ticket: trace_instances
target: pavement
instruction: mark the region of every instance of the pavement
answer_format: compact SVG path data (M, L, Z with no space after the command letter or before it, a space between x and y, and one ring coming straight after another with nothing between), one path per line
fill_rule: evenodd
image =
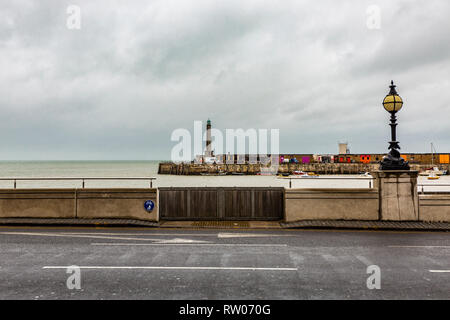
M0 227L0 299L282 299L450 299L450 233L442 232L359 231L278 229L270 230L258 230L157 228L51 227ZM380 289L373 288L373 283L379 283Z

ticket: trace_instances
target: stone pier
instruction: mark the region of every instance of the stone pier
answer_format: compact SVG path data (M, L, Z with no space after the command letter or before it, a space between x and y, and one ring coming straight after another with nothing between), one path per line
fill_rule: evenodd
M159 165L158 174L186 175L217 174L231 174L236 173L248 175L255 175L259 173L264 166L260 164L222 164L224 163L210 164L182 163L162 162ZM365 164L361 163L307 163L283 163L278 166L278 174L291 174L295 171L299 170L307 172L313 172L322 175L327 175L358 174L364 172L372 172L378 170L380 164L376 163ZM432 165L427 165L411 164L411 169L421 171L430 167ZM442 170L450 169L445 164L437 166Z

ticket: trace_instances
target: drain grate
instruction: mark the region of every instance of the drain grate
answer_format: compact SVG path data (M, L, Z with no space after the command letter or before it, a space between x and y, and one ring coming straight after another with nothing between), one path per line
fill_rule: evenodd
M250 226L249 222L245 221L194 221L196 222L192 222L192 227L202 227L215 228L213 227L220 228L249 228Z

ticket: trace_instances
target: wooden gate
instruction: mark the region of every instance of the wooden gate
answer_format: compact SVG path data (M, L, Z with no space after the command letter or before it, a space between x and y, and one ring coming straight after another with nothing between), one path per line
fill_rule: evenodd
M280 220L283 218L284 206L284 188L258 187L207 187L203 188L187 187L180 188L159 188L159 211L161 220Z

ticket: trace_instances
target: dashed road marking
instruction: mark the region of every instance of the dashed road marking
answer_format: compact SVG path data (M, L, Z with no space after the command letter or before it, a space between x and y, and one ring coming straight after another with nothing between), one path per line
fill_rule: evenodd
M391 245L387 247L396 248L450 248L450 246L435 245L433 246L421 246L403 245Z
M205 243L209 243L209 241L205 241L189 239L175 238L173 239L161 239L157 241L154 242L154 244L180 244Z
M187 267L182 266L178 267L168 266L77 266L81 269L112 269L110 270L119 269L132 270L132 269L155 270L222 270L245 271L297 271L297 268L271 267L205 267ZM70 266L44 266L43 269L66 269Z
M162 246L160 245L169 246L210 246L233 247L287 247L287 244L234 244L212 243L168 243L157 242L155 243L111 243L105 242L107 243L91 243L91 245L96 246Z
M367 266L373 265L373 264L370 260L363 256L359 255L357 255L356 258L360 261Z
M219 238L236 238L255 237L285 237L290 235L267 234L253 233L228 233L220 232L222 233L218 233L217 236Z
M104 236L102 235L111 236L172 236L170 237L177 236L199 237L217 237L216 233L197 234L183 233L155 233L151 232L147 233L119 233L121 232L115 233L107 233L99 232L101 233L93 232L58 232L58 234L77 235L99 235Z
M119 240L142 241L153 241L156 243L180 243L178 242L185 243L198 243L209 242L207 241L187 239L182 239L178 238L172 239L150 238L123 237L113 236L105 236L89 235L67 234L40 233L28 233L12 232L5 233L3 234L20 235L32 236L55 237L81 238L102 239Z
M51 237L59 237L80 238L92 238L103 239L124 240L128 240L149 241L158 241L162 239L152 238L135 238L119 237L107 236L85 235L66 234L44 233L36 233L16 232L6 232L1 234L16 235L34 236Z

